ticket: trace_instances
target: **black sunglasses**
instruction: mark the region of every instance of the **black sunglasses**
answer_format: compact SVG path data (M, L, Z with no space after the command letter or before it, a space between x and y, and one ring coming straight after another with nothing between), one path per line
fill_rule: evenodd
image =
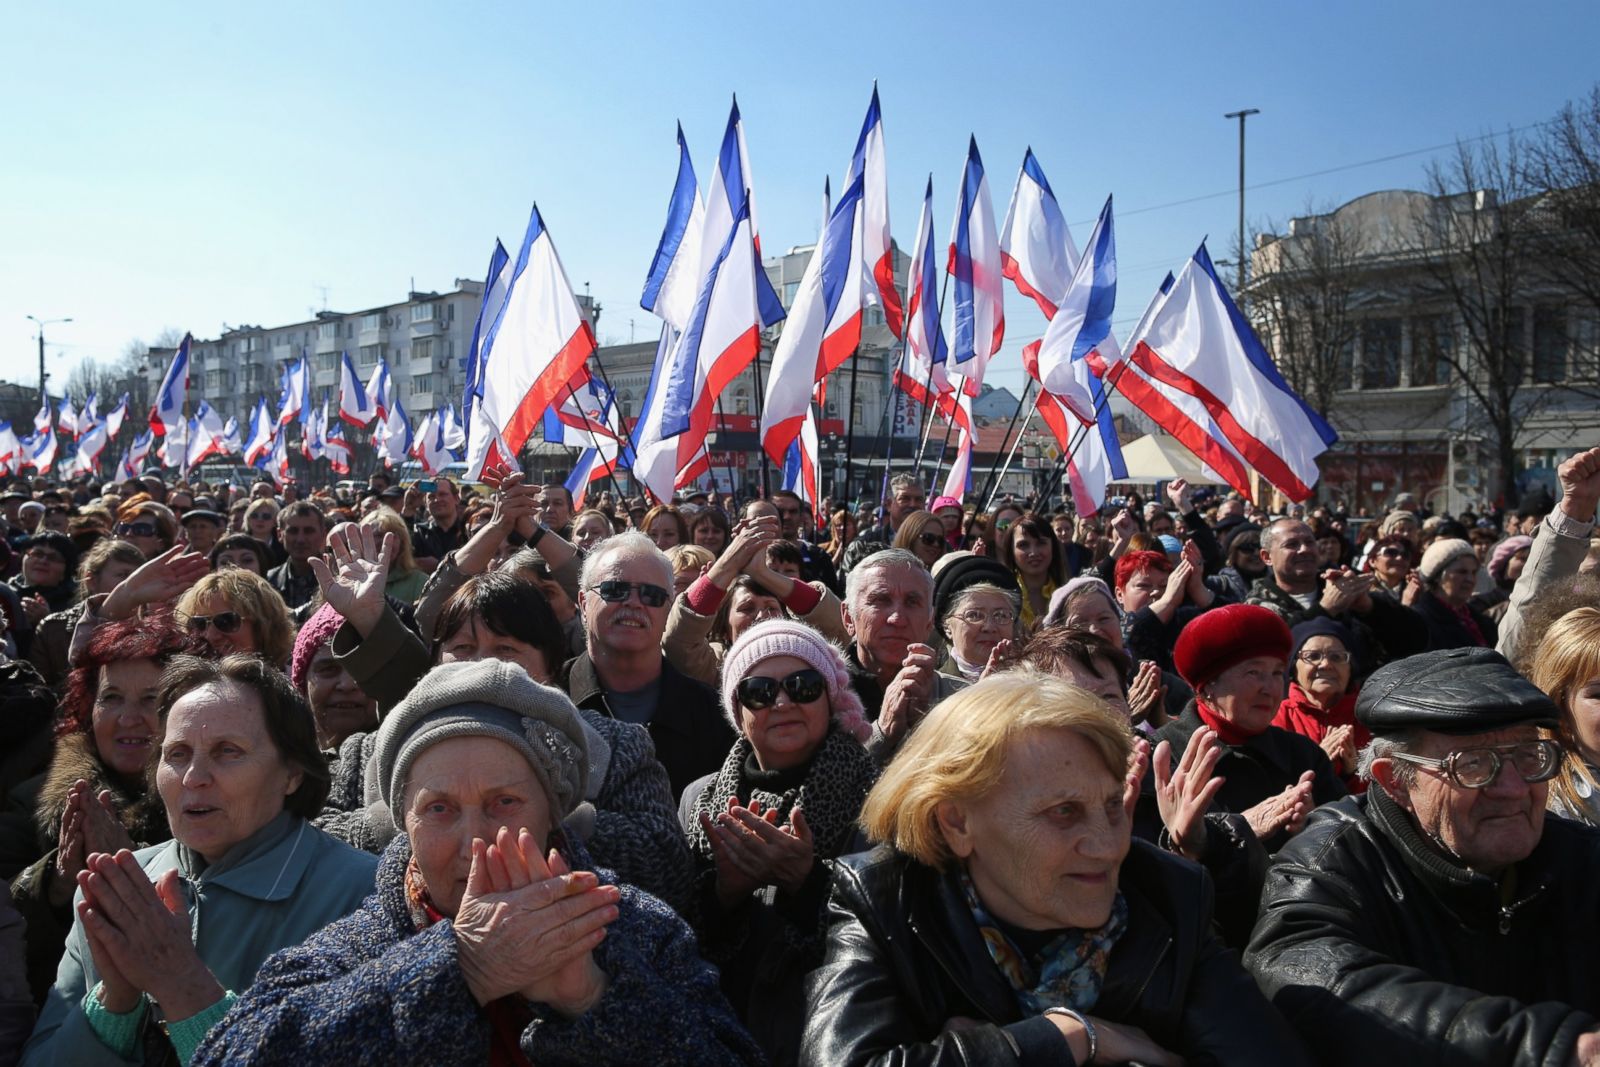
M945 539L941 534L930 532L925 532L919 535L919 541L924 545L930 547L939 547L945 543Z
M150 522L120 523L115 529L115 534L120 537L130 536L139 537L151 537L156 535L157 531L156 525Z
M736 698L742 706L753 711L769 708L775 705L780 688L795 702L804 704L817 700L826 692L827 685L822 673L812 668L805 668L780 679L761 676L746 677L737 684L735 691Z
M186 625L189 631L198 634L203 634L209 625L214 625L219 632L226 634L236 633L240 629L243 620L239 614L230 611L218 613L211 616L191 615L186 618Z
M651 583L638 583L620 580L605 580L592 587L605 603L619 603L627 600L631 592L637 588L641 603L647 607L659 607L667 603L671 595L667 589Z

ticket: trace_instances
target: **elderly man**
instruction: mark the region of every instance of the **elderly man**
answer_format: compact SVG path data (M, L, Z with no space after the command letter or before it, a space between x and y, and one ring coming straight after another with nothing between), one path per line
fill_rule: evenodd
M680 673L662 654L662 639L672 599L673 577L670 560L642 533L630 530L602 541L583 562L580 580L579 607L583 620L588 650L563 665L558 680L577 706L647 727L676 796L697 779L720 769L736 738L721 710L719 697L713 689Z
M882 764L887 762L914 726L935 704L967 685L963 680L938 672L936 653L929 643L935 625L934 582L928 570L914 554L902 549L887 549L865 557L849 574L841 613L852 642L847 652L854 689L863 701L866 716L873 724L873 735L866 747Z
M226 519L219 513L213 510L204 508L193 508L183 513L180 519L186 541L192 551L208 556L226 526Z
M291 611L306 604L317 594L318 584L309 562L310 558L321 554L326 546L326 519L318 507L308 501L299 501L283 507L277 515L278 534L288 558L284 563L268 571L266 578L280 594Z
M1555 704L1493 651L1475 648L1430 652L1390 664L1373 674L1361 691L1356 716L1375 735L1361 757L1361 771L1372 783L1365 795L1338 801L1313 813L1304 831L1280 851L1269 875L1245 964L1325 1063L1600 1065L1600 986L1591 950L1600 934L1600 832L1545 814L1548 784L1560 767L1560 747L1539 733L1558 719Z
M1260 533L1261 558L1269 568L1251 587L1247 603L1263 606L1280 615L1291 628L1317 617L1330 617L1352 629L1362 644L1367 664L1374 667L1424 650L1428 642L1427 626L1421 616L1404 605L1370 594L1376 576L1345 569L1323 571L1312 527L1299 519L1280 518L1267 524Z

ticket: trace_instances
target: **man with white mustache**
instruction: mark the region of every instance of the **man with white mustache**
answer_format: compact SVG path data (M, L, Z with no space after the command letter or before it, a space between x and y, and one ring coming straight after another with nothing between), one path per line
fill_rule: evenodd
M718 695L711 688L680 673L662 655L661 643L672 599L673 578L670 560L643 534L634 530L606 539L585 559L580 578L579 604L588 650L563 665L557 680L578 707L646 726L676 795L695 780L720 768L736 738L720 710Z

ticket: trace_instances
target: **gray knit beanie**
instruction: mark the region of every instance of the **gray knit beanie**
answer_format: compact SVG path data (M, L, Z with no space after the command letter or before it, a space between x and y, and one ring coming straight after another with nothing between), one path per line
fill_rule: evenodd
M376 783L383 803L392 813L401 800L412 763L431 745L454 737L488 737L503 741L526 757L550 796L553 817L559 821L570 815L585 798L589 768L587 739L582 719L569 697L560 690L536 683L520 665L495 659L438 665L381 721L373 757Z

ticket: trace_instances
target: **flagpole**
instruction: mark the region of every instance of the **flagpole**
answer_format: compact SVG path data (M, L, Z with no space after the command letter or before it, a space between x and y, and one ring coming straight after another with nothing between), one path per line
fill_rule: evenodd
M1009 471L1018 448L1028 429L1037 410L1036 407L1030 409L1021 429L1017 434L1007 455L1004 465L996 479L992 468L991 473L992 492L990 484L986 484L984 494L987 498L984 509L986 512L992 508L995 499L999 494L1004 475Z
M1062 456L1040 499L1047 500L1055 491L1064 476L1068 465L1099 418L1100 413L1109 403L1111 390L1115 389L1128 364L1128 359L1120 360L1104 380L1105 388L1093 411L1093 416L1088 425L1082 426L1069 448Z
M592 423L577 397L570 381L567 388L569 396L584 422L586 430L598 454L602 451L597 434ZM623 495L616 480L613 468L607 471L607 475L613 491L619 498ZM556 417L559 418L559 409Z
M719 443L721 434L726 431L725 415L720 392L715 400L715 407L718 421ZM724 466L730 482L730 495L737 499L739 488L735 483L734 469L730 458ZM709 453L707 451L708 471L712 469ZM724 450L725 458L731 454Z
M846 461L846 498L852 498L850 469L853 459L853 443L855 428L855 403L860 354L859 343L851 355L851 368L849 398L846 416L847 420Z
M937 457L932 480L929 486L936 486L942 469L944 456L948 449L950 436L954 428L955 413L959 408L959 397L957 397L952 413L947 422L947 428L941 448ZM974 455L976 444L975 424L971 431L973 437ZM958 392L964 392L964 383ZM975 415L970 421L975 421Z
M1003 442L1010 438L1032 389L1033 379L1025 374L1025 385L1012 419L1009 424ZM1000 459L997 453L979 496L992 502L991 488L998 489L996 475L996 471L1000 463ZM1020 433L1014 442L1005 462L1005 466L1009 468L1012 456L1014 456L1016 445L1021 439ZM987 503L984 510L988 510Z
M633 437L626 418L620 411L620 402L598 355L598 345L590 355L607 390L611 394L613 407L618 413L618 422L625 436L628 452L636 455Z
M761 468L761 485L763 498L770 498L771 494L767 454L760 438L760 428L764 414L764 387L760 370L761 350L759 348L752 362L756 401L757 451L760 456Z
M926 445L932 429L934 413L939 399L933 390L934 364L938 346L937 334L932 342L933 350L928 353L928 374L925 394L929 399L926 424L922 431L915 472L915 476L919 478L923 467ZM943 331L943 311L945 304L951 275L947 268L941 287L936 318L939 331Z

